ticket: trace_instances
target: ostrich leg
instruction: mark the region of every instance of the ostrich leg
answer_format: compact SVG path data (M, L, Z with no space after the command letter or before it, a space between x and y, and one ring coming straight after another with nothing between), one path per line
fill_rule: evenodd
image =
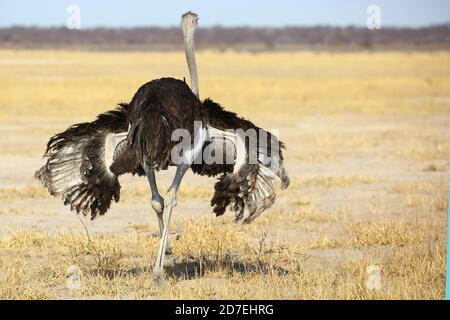
M159 282L163 279L164 273L164 259L168 243L168 238L170 222L173 209L176 205L176 199L178 190L182 179L184 175L190 166L190 164L182 163L177 166L176 173L172 183L168 191L167 214L167 218L165 222L161 239L159 251L157 255L153 271L153 278Z
M163 218L164 204L164 200L159 193L157 187L154 170L148 166L144 164L144 170L146 174L147 178L149 182L152 194L151 201L152 208L153 208L157 215L158 219L160 233L160 237L162 237L163 230L164 226Z

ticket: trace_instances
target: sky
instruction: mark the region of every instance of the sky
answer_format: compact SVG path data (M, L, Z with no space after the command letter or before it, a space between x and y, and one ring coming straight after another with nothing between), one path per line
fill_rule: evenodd
M270 26L274 27L295 26L331 25L336 26L365 26L368 15L366 11L369 5L377 5L381 11L381 26L397 26L416 27L446 23L450 23L450 0L310 0L228 0L224 1L212 0L130 0L126 1L110 0L42 0L38 1L20 0L0 0L0 27L14 26L64 26L70 14L65 11L71 5L77 5L80 9L80 28L105 27L178 26L181 14L189 10L196 12L200 18L199 22L200 26Z

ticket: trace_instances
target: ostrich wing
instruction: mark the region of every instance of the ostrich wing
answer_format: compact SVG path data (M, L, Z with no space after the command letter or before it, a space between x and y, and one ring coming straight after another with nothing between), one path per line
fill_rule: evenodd
M214 207L213 211L218 215L222 215L230 204L234 204L231 209L235 212L236 220L241 220L244 216L244 209L247 209L247 213L244 223L250 223L261 213L268 208L274 203L276 195L274 190L275 178L276 174L270 166L270 158L267 147L261 144L252 145L250 144L245 144L243 137L230 131L226 131L215 128L211 126L207 126L208 136L210 142L207 143L207 148L215 151L214 156L220 155L214 159L208 158L209 152L203 152L203 162L201 165L197 164L193 169L195 173L209 175L215 175L223 173L215 185L215 191L210 205ZM248 159L254 159L257 163L250 163ZM220 162L213 162L213 160L219 160Z
M235 213L236 220L244 219L244 212L246 208L247 214L244 220L245 223L252 222L256 217L273 204L276 195L274 189L275 177L280 178L282 189L287 188L289 184L289 178L284 168L282 150L285 146L276 136L265 130L258 127L250 121L240 117L236 113L224 110L220 105L210 99L205 99L202 104L201 113L202 119L206 125L209 138L214 138L211 143L218 144L219 150L221 145L225 145L224 156L234 154L234 162L224 164L200 162L191 166L194 173L211 176L221 175L214 187L215 191L211 201L214 213L218 216L223 214L229 205ZM258 138L257 144L246 144L242 136L231 132L238 129L245 131L251 129L256 131L259 137L259 133L266 133L267 141L263 142ZM271 147L278 146L278 152ZM234 141L230 145L229 141Z
M44 156L47 160L45 165L34 174L49 191L52 196L62 196L65 205L70 205L71 210L84 215L90 215L91 219L104 214L109 208L112 200L119 201L120 193L119 175L128 172L142 174L142 169L131 156L126 147L128 105L123 104L115 110L99 115L95 121L73 125L65 131L52 137L48 143L46 152Z

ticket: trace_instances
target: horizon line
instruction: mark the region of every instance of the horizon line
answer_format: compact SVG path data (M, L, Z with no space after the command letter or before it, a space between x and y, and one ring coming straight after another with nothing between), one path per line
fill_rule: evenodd
M312 25L290 24L280 26L262 25L229 25L227 26L219 24L203 26L198 26L199 29L236 29L240 28L257 29L277 29L300 28L341 28L339 29L354 28L367 29L366 25L361 25L349 24L345 25L335 24L319 24L321 23ZM108 29L115 30L119 29L123 30L144 29L148 28L169 29L180 28L179 25L147 25L125 26L111 26L100 25L96 26L81 27L75 31L80 31L100 29ZM32 29L30 28L39 29L58 29L65 28L63 29L73 30L68 28L64 24L56 25L44 25L22 24L12 24L10 25L0 25L0 29L10 29L15 28ZM388 25L384 26L379 30L388 29L422 29L447 26L450 32L450 21L437 23L416 26L406 25Z

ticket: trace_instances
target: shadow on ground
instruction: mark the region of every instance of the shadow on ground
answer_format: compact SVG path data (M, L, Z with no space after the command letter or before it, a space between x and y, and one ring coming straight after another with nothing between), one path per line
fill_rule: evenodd
M282 267L270 265L262 262L249 263L237 260L227 256L220 259L203 258L199 260L187 259L170 264L165 266L165 270L168 277L174 278L180 280L193 279L202 277L209 271L224 270L228 275L232 275L238 273L243 275L251 273L268 274L274 273L280 276L286 276L290 273L288 270ZM152 271L152 267L145 267L143 268L137 267L129 269L117 268L97 268L89 270L87 273L91 275L100 275L112 279L119 277L130 276L138 276L144 273L148 273L150 277Z

